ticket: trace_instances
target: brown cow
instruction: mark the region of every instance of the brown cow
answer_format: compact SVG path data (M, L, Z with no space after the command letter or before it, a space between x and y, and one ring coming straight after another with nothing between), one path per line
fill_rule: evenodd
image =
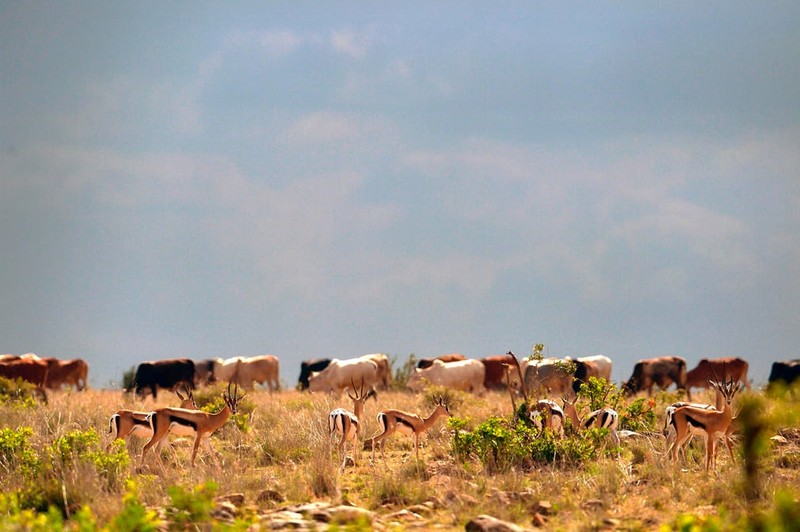
M87 385L88 365L83 359L61 360L49 357L42 360L48 364L48 372L46 382L46 387L50 389L59 389L65 385L69 387L74 386L80 391L84 390Z
M479 360L485 365L484 387L488 389L506 389L508 380L507 369L509 366L515 369L518 364L515 365L510 354L486 357Z
M48 364L41 360L23 359L0 361L0 376L11 380L20 379L36 386L38 392L46 404L47 396L44 390L48 371Z
M417 364L417 368L424 369L431 366L434 360L440 360L445 363L450 362L462 361L467 359L463 355L456 353L452 353L433 358L424 358L419 360Z
M750 386L747 375L749 367L748 362L738 357L723 357L714 359L701 359L696 367L687 373L687 378L686 387L691 401L691 388L708 388L708 381L711 380L715 381L719 380L726 381L730 378L734 382L742 382L748 390Z
M631 378L622 385L628 395L633 395L644 390L648 391L648 397L652 396L652 387L657 384L661 390L666 389L674 382L678 389L686 389L686 362L682 357L672 356L661 357L641 360L636 363Z

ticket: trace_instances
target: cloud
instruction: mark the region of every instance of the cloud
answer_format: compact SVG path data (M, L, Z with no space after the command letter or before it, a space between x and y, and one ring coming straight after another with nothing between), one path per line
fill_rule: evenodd
M336 52L341 53L355 59L360 59L364 57L368 50L371 39L368 35L363 33L359 34L351 30L332 31L330 40L333 47Z

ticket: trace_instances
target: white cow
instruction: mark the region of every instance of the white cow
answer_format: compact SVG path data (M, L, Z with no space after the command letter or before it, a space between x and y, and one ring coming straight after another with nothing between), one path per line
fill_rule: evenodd
M541 360L531 360L525 372L525 381L528 392L537 396L543 391L546 395L557 397L572 397L573 393L572 386L574 378L573 374L565 372L563 364L572 362L571 358L567 357L563 359L553 358L545 358Z
M379 353L377 354L372 354L362 355L359 359L365 359L374 361L378 366L378 381L383 389L388 389L391 384L391 369L388 356L384 354Z
M238 363L242 357L232 357L225 359L218 358L214 360L213 376L215 381L223 383L232 382L235 374Z
M277 356L269 354L250 357L241 357L236 367L234 375L233 382L247 389L251 389L256 383L261 384L265 384L269 387L270 391L277 391L280 389L279 374L279 360Z
M323 371L312 373L309 379L309 391L314 392L320 391L340 394L345 389L351 387L354 383L358 388L363 384L364 389L374 388L379 382L379 372L378 365L375 361L368 358L359 357L359 358L343 360L333 359Z
M479 393L484 392L485 366L480 360L471 359L467 360L446 363L439 360L434 360L431 366L423 369L417 368L408 380L408 387L414 391L420 391L428 384Z

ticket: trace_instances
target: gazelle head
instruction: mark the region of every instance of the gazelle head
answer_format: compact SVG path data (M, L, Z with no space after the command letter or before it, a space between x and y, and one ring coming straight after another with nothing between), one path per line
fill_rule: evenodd
M742 385L740 382L735 382L732 379L726 382L714 381L708 381L709 386L713 389L718 391L722 396L727 406L732 404L733 399L736 393L741 389Z
M186 396L185 398L181 393L179 389L176 389L175 392L181 401L181 408L193 409L197 410L197 406L194 398L193 393L189 386L184 383L182 387Z
M442 396L435 398L436 404L436 410L441 411L441 414L451 417L452 415L447 404Z
M247 394L239 395L238 392L238 383L234 384L229 381L226 392L223 393L223 397L227 406L230 410L231 414L236 414L239 405L241 401ZM231 392L231 388L232 384L234 386L232 394Z

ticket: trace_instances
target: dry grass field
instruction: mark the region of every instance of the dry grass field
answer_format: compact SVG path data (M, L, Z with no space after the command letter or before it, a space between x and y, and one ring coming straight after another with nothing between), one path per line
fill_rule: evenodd
M775 529L800 522L800 431L796 429L800 407L795 399L767 398L759 391L736 399L740 418L754 415L737 437L737 463L732 463L724 447L719 451L717 473L703 471L704 449L699 437L689 448L686 464L676 466L666 458L661 430L664 406L677 398L668 392L638 403L656 415L653 429L623 440L620 450L600 434L588 452L585 447L569 460L556 454L554 461L480 456L463 444L482 425L483 441L496 446L495 453L514 448L514 435L481 424L494 416L510 420L514 411L508 393L490 392L479 397L438 389L448 399L453 418L439 420L423 440L420 462L415 461L411 438L397 434L386 441L387 460L370 464L370 450L362 450L341 473L337 457L331 458L326 414L337 406L352 408L350 398L286 391L272 394L259 390L246 394L239 413L211 438L222 462L221 468L201 449L196 467L189 468L190 442L177 440L162 453L166 467L163 474L152 453L139 469L142 441L114 444L107 453L109 416L121 408L144 409L178 404L175 396L164 392L155 406L150 397L144 405L120 391L53 392L47 405L27 405L8 399L0 408L2 427L0 435L0 529L47 529L62 525L76 529L247 529L290 527L313 529L463 529L472 518L484 513L525 528L542 527L555 530L638 529ZM375 434L379 409L396 408L427 414L433 409L434 393L413 394L387 390L367 403L361 437ZM222 405L222 387L197 391L198 403L213 411ZM455 431L464 436L457 450Z

